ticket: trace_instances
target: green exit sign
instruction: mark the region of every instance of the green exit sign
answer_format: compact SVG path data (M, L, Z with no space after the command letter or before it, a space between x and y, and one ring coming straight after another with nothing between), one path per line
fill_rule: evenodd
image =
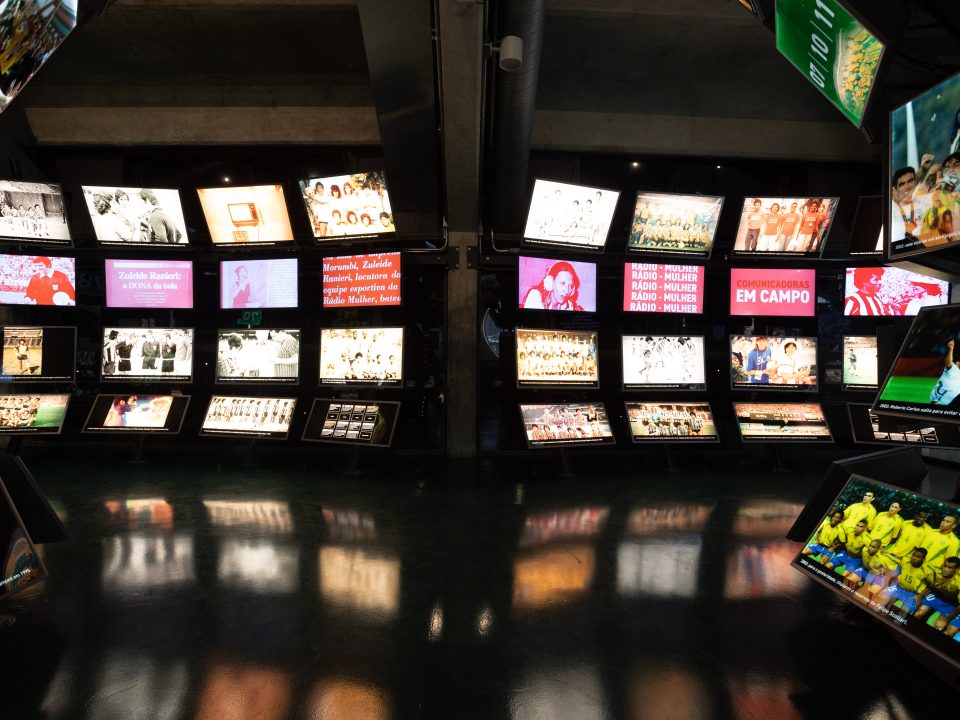
M246 310L240 314L236 321L236 326L253 327L259 327L262 323L262 310Z

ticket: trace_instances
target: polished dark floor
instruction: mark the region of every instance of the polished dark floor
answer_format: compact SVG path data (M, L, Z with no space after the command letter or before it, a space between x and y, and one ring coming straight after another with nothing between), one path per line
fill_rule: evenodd
M0 690L2 719L73 718L95 720L374 720L415 718L509 720L888 718L956 717L957 695L910 660L879 626L855 627L837 619L832 596L788 566L799 546L781 538L824 468L804 472L666 472L656 467L582 469L576 479L527 478L531 466L493 466L472 472L398 461L349 477L329 458L288 465L270 460L251 470L221 468L201 456L135 465L95 458L66 460L48 455L25 459L72 533L72 540L42 548L51 578L0 605L0 648L5 661Z

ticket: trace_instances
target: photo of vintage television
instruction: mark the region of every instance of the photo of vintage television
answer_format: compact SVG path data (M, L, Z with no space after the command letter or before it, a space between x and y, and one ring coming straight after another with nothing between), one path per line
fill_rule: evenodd
M11 180L0 180L0 239L14 240L21 243L51 244L68 245L72 242L66 214L66 205L61 186L57 184L26 182ZM0 17L4 13L0 9Z
M305 441L333 443L344 443L383 447L390 447L400 411L400 403L393 401L349 400L316 398L313 403L302 438Z
M572 249L591 250L603 250L620 193L616 191L539 179L535 179L534 185L523 236L525 244L565 246Z
M70 398L68 394L21 393L0 395L0 434L59 434L65 418Z
M0 554L0 560L4 563L0 567L0 599L6 598L46 578L47 572L37 552L29 533L8 492L2 479L0 479Z
M942 280L896 267L857 267L846 269L845 284L844 316L914 316L921 308L948 304L950 300L950 283Z
M83 432L92 433L130 433L179 434L189 403L190 397L181 395L150 395L125 393L123 394L101 394L96 397L84 425Z
M625 401L625 407L633 441L637 443L660 442L706 442L715 443L720 441L710 404L705 402L669 402Z
M581 403L519 404L528 447L532 449L559 446L574 446L600 444L615 444L605 405L601 402Z
M730 367L731 387L735 389L797 391L817 391L818 385L817 339L808 337L744 336L730 335Z
M298 260L294 258L279 259L224 261L220 262L220 309L281 308L298 308Z
M228 246L258 246L293 243L294 237L288 214L282 184L270 185L204 188L197 191L213 245Z
M106 382L119 381L191 382L193 374L194 340L194 330L190 328L156 327L150 328L105 327L102 332L101 379Z
M336 239L347 239L393 235L396 231L388 192L383 172L378 171L312 178L299 181L299 188L308 214L315 239L320 242Z
M623 299L623 312L634 312L698 314L703 313L703 302L705 278L705 266L638 263L627 262L624 266Z
M960 145L956 140L957 111L960 106L960 73L947 79L894 110L891 115L889 151L890 204L883 221L890 229L889 259L893 259L955 246L960 240Z
M83 186L82 191L98 243L102 245L168 247L185 247L189 244L179 191L174 189L138 188L110 186Z
M878 386L878 369L877 340L876 336L845 336L843 338L842 352L843 356L842 385L844 390L876 390Z
M906 420L898 418L881 417L872 412L869 404L848 403L847 407L854 443L861 444L907 445L942 447L960 447L960 431L957 426L943 423L934 423L928 420Z
M541 330L517 328L515 332L516 338L516 359L518 387L552 386L595 387L599 386L598 361L598 340L596 331L581 331Z
M193 262L188 260L155 260L105 259L105 270L106 306L112 308L180 309L193 309Z
M739 431L743 442L794 442L798 441L813 442L832 442L832 437L820 403L778 403L774 402L746 403L737 402L733 404Z
M400 306L401 302L401 289L402 277L400 252L331 257L323 258L322 293L324 308L368 307Z
M622 379L624 389L651 389L706 390L704 336L677 336L623 335L622 340Z
M296 398L285 397L246 397L213 395L204 417L200 435L227 435L283 439L288 436L296 405Z
M712 251L717 227L723 204L723 197L642 192L637 194L627 250L650 253L709 257Z
M8 326L3 328L2 371L1 379L6 382L40 381L73 382L76 372L76 327L16 327Z
M816 271L812 269L730 268L730 315L737 316L784 317L814 317L816 307Z
M217 330L217 359L215 379L217 383L287 383L294 384L299 382L300 345L301 333L300 329L253 329L234 328Z
M741 212L741 218L733 249L733 255L767 257L819 257L823 250L838 204L838 198L808 197L746 197Z
M0 254L0 304L13 305L76 306L76 279L75 258L69 257Z
M382 387L401 387L403 380L403 341L404 329L400 327L371 327L367 328L322 328L320 339L320 385L374 385Z
M518 305L519 309L584 312L596 312L597 268L595 263L520 256L518 268L519 276L519 286Z
M852 256L864 255L883 256L883 215L883 196L860 196L858 203L855 217L851 231L848 252Z

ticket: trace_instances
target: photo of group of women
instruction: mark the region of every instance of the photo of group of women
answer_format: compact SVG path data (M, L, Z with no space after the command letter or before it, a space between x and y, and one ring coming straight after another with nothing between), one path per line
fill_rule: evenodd
M765 198L745 198L738 230L734 246L734 253L756 255L795 255L819 256L822 250L834 216L838 202L837 198Z
M619 192L538 179L535 182L523 238L528 242L573 246L588 249L601 249L605 245L610 226L619 196Z
M723 202L723 197L653 193L640 192L637 197L635 210L627 247L630 250L646 250L658 252L710 256Z
M734 406L738 427L743 441L832 441L832 437L820 403L744 403L736 402Z
M719 442L719 436L709 404L694 402L672 403L626 402L625 407L634 442L674 440L681 441Z
M230 434L285 438L288 434L296 404L296 398L258 397L240 397L212 396L202 426L202 434Z
M690 390L706 390L704 336L659 336L623 335L622 340L622 357L623 383L625 387L685 389Z
M537 330L516 328L516 363L519 386L548 385L596 386L599 382L597 356L597 333L593 331L571 331Z
M102 363L102 379L107 380L120 380L161 379L166 382L189 382L192 377L194 342L194 329L174 328L128 328L104 327L103 332Z
M320 349L320 381L325 384L355 384L400 385L402 381L403 341L403 327L375 328L325 328L321 330Z
M816 390L818 381L817 370L817 339L807 337L740 336L731 336L731 384L733 388L746 388L755 389L773 386L777 389Z
M107 245L135 245L184 246L188 244L187 229L183 215L179 191L174 189L135 188L110 186L83 186L82 190L98 242Z
M605 406L600 402L576 404L521 404L520 408L528 445L531 448L562 445L571 445L593 443L613 443L614 441Z
M218 330L218 347L216 378L218 382L296 382L299 378L300 338L302 332L298 329L238 329Z
M0 432L44 432L59 433L65 417L70 396L65 394L17 394L15 395L0 395Z
M383 172L373 172L308 179L299 181L301 193L310 219L314 236L318 241L333 238L382 235L395 232L392 210Z
M9 180L0 180L0 236L56 244L70 244L71 236L67 221L65 204L61 187L56 184L37 183Z

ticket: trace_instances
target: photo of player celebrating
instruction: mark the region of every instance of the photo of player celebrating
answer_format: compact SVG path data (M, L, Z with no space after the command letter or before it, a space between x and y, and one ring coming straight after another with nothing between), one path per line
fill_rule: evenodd
M625 388L706 390L704 343L704 336L659 336L623 335L622 340L622 356L623 384Z
M723 197L640 192L637 196L627 250L669 254L709 256L712 250L717 226L723 202Z
M653 441L712 442L719 442L719 438L711 409L708 403L665 403L633 402L627 401L625 407L634 442L641 443Z
M767 336L731 336L731 386L735 389L766 389L815 391L818 385L817 364L817 338L802 337L790 338Z
M748 198L744 199L740 222L733 250L734 254L765 256L797 256L818 257L822 252L838 203L838 198Z
M516 328L516 361L518 386L550 385L555 386L597 386L599 382L597 355L597 333L590 331L537 330Z

